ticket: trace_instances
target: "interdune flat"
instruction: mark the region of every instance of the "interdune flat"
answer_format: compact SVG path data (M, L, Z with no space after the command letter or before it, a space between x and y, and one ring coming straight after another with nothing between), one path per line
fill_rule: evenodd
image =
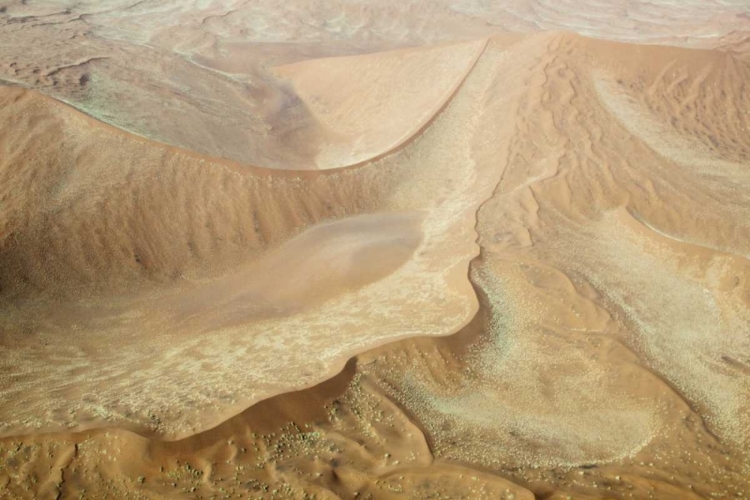
M661 499L750 498L750 12L744 2L622 2L526 0L507 2L182 2L17 2L0 6L0 254L0 499L70 498L481 499Z

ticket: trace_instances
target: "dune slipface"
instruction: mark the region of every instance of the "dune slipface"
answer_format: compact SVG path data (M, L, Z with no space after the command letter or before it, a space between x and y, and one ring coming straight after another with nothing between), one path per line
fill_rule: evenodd
M322 144L316 158L317 168L333 168L357 164L386 155L412 139L420 131L426 128L453 96L485 48L485 39L460 44L365 55L308 61L275 68L274 72L288 79L322 127L330 131L330 143ZM400 83L397 92L393 87L393 82ZM424 81L429 81L430 85L425 88Z
M484 3L174 2L10 3L1 10L0 87L0 498L454 498L477 499L652 498L659 499L748 498L750 492L750 67L747 61L750 14L741 2L625 2L602 9L595 1L572 5L534 0L508 3L501 8Z

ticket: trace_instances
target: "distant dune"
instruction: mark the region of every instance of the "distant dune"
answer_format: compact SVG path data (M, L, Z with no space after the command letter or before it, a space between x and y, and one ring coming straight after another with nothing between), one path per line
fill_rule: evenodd
M0 255L0 498L460 498L475 499L654 498L659 499L746 498L750 493L750 70L746 32L750 18L742 4L625 2L616 8L537 1L509 3L502 11L480 2L371 5L292 2L285 6L152 2L60 6L20 2L2 6L0 68ZM38 52L21 53L19 43L36 39Z

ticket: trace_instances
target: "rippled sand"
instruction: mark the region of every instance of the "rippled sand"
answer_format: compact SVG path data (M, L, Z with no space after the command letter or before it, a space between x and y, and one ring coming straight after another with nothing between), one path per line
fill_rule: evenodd
M498 8L486 2L335 3L295 1L280 6L272 2L9 2L0 12L0 248L0 498L546 498L748 498L750 492L750 17L744 2L509 2Z

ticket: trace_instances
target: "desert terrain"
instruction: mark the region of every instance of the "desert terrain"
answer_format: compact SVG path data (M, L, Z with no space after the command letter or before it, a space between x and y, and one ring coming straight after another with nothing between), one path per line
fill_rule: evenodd
M380 1L19 0L0 3L0 499L684 499L750 499L750 4L743 0L638 1L634 0Z

